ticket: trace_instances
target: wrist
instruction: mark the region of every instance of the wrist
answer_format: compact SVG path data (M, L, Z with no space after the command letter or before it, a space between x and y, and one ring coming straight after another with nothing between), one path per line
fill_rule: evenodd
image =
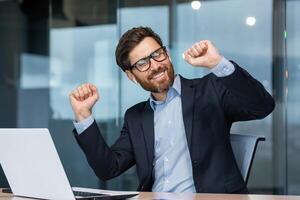
M84 120L90 116L91 116L92 112L88 109L82 109L76 112L75 113L75 120L78 122L80 122Z
M221 61L223 57L224 56L219 55L214 58L212 60L208 66L208 68L212 69L213 68L217 66Z

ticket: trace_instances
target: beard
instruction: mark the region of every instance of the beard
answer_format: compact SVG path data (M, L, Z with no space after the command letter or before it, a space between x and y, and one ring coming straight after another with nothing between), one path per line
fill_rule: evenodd
M144 89L152 93L159 93L164 92L169 90L169 89L172 85L174 81L175 73L174 75L174 70L173 66L171 62L167 63L169 64L161 64L156 70L152 70L151 72L147 77L147 78L143 80L136 77L138 82L141 86Z

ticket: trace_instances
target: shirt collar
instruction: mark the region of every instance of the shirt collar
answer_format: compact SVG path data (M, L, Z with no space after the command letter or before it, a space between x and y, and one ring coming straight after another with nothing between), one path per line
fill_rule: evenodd
M169 102L175 97L179 95L181 95L181 82L180 77L179 75L175 75L175 78L172 86L169 88L166 99L163 101L159 101L155 100L151 94L149 100L151 108L155 111L157 107L158 106L163 105Z

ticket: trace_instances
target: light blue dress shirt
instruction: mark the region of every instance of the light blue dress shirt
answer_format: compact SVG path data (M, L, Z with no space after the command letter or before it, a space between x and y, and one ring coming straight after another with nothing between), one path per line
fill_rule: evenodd
M181 96L181 84L180 77L176 75L174 82L167 94L165 101L155 101L151 95L150 98L150 103L151 107L154 111L155 151L154 168L154 183L151 191L162 192L195 192L190 154L188 149L182 113ZM223 57L219 64L210 71L219 77L227 76L233 73L235 69L232 63ZM81 133L93 123L94 117L90 116L80 123L74 122L74 126L79 134Z
M195 192L193 177L191 160L188 148L185 131L182 114L181 95L181 84L180 77L176 75L173 85L168 91L165 101L156 101L150 96L150 104L154 112L155 151L154 168L154 183L152 189L155 192Z

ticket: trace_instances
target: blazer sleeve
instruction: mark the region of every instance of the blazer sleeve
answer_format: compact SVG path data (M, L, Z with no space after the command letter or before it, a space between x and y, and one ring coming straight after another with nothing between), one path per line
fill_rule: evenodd
M235 67L235 71L231 75L223 77L212 76L213 81L213 86L215 89L220 101L226 116L231 122L248 120L259 119L263 118L270 114L273 110L275 106L274 100L271 95L267 92L262 84L251 76L247 71L242 68L237 64L231 61Z
M102 136L100 130L95 122L82 133L78 135L75 129L73 131L77 142L83 151L86 157L89 164L92 168L97 176L104 181L110 179L119 175L128 169L135 164L135 160L132 147L131 142L129 135L126 117L126 114L125 117L124 124L120 135L115 144L109 147Z

